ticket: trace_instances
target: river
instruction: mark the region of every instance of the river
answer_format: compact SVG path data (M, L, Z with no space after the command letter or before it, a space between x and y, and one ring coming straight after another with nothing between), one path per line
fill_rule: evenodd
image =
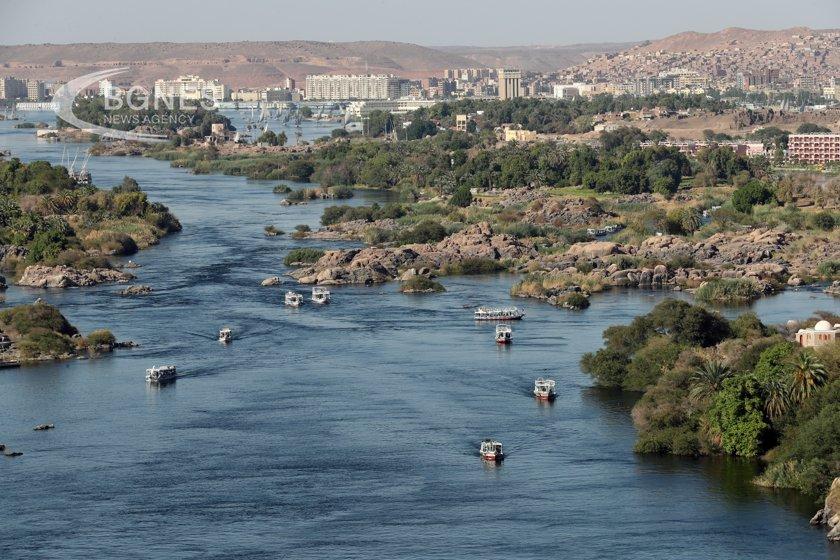
M840 558L840 547L827 544L823 531L807 524L816 507L811 498L750 486L757 465L748 461L641 456L633 453L632 397L596 389L577 365L582 353L600 347L602 329L646 312L669 293L633 290L596 294L585 312L569 312L532 300L515 301L528 312L525 320L514 325L514 345L499 349L492 339L492 326L473 323L469 305L511 303L507 292L517 277L508 274L441 279L448 292L430 296L402 296L395 285L334 288L332 305L291 310L282 306L283 287L259 287L262 278L287 272L281 261L290 248L326 243L263 237L262 228L270 223L288 232L302 222L314 228L327 201L284 207L268 182L215 175L197 176L148 158L92 158L89 166L96 184L108 188L130 174L154 200L167 204L183 223L183 231L134 256L138 281L155 288L150 296L123 299L115 286L50 291L9 287L7 306L43 297L85 332L102 326L142 346L105 357L0 371L0 440L25 455L0 461L0 550L3 558L461 558L465 557L691 559ZM838 300L805 288L762 299L751 306L764 321L777 323L822 309L840 312ZM25 160L44 159L59 164L64 144L36 140L33 132L0 122L0 146ZM174 384L155 390L143 381L146 367L173 362L184 374ZM477 456L478 441L489 436L503 441L509 456L501 466L485 465ZM557 378L559 397L553 405L540 405L530 395L534 377ZM235 342L225 347L212 340L219 327L232 326ZM385 201L384 193L358 192L351 205ZM33 425L53 421L57 429L34 433Z

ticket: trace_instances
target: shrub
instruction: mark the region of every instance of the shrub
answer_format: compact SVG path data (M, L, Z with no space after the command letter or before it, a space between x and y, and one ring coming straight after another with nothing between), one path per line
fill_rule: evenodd
M618 388L622 386L627 373L627 367L629 363L629 358L625 353L608 348L598 350L594 353L585 353L581 360L581 367L582 371L592 376L595 380L596 384L603 387Z
M69 336L79 333L54 306L42 303L20 305L0 312L0 322L6 327L10 327L19 334L25 335L35 329L45 329Z
M455 190L455 191L450 199L449 204L454 206L461 207L467 207L471 205L472 201L472 195L468 186L462 186Z
M831 213L823 211L818 213L813 216L813 222L815 227L824 231L832 231L835 226L835 219Z
M822 262L818 267L817 270L820 276L827 279L832 279L835 277L840 276L840 261L832 260Z
M64 356L72 353L74 349L74 345L69 337L60 333L44 328L32 328L18 343L18 347L24 359L32 359L42 356Z
M733 455L748 457L754 457L763 452L769 427L764 418L763 409L764 405L758 380L749 376L742 376L724 380L724 388L715 395L708 413L709 422L713 431L720 436L720 446L726 452Z
M557 304L570 309L581 310L588 308L590 304L589 298L579 292L571 292L566 295L558 299Z
M445 265L441 272L446 275L474 275L487 274L501 271L506 268L501 262L488 258L468 258L456 263Z
M273 225L269 225L264 227L264 232L266 236L272 236L270 237L281 235L285 234L284 233L283 231L277 228Z
M92 348L103 347L113 348L116 343L116 338L108 329L100 329L91 332L86 339L87 345Z
M627 368L627 375L623 383L623 388L635 391L642 391L647 387L654 384L664 372L673 367L682 350L682 346L672 342L668 337L657 337L648 341L645 346L634 354Z
M311 231L311 227L305 224L299 224L295 226L295 230L299 232L309 232Z
M437 292L444 292L445 288L438 282L422 276L418 275L410 278L401 284L400 291L404 293L411 293L424 292L428 293Z
M726 278L713 279L700 286L695 293L696 300L711 303L747 303L760 296L760 292L757 285L754 281L743 278L732 279Z
M773 190L765 184L760 181L754 180L735 190L732 196L732 202L733 206L737 211L748 214L752 212L753 205L764 204L771 201L774 196Z
M284 264L287 266L292 266L304 263L313 263L319 260L324 255L324 251L322 249L312 248L297 248L290 251L284 259Z
M285 184L279 184L275 186L274 186L272 190L273 194L287 194L292 192L292 188Z
M398 236L397 240L400 245L422 243L432 243L440 241L446 237L447 233L446 229L441 224L427 220L416 225L414 228L401 232Z

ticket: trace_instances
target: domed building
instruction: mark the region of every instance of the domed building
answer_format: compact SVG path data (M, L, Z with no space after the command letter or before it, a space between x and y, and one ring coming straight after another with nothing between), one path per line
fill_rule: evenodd
M815 324L813 328L801 329L796 333L796 342L803 347L817 347L833 343L840 338L840 324L836 324L832 327L831 323L825 320L821 320Z

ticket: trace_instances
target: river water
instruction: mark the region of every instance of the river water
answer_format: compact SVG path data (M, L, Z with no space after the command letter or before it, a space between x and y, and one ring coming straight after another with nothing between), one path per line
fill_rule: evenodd
M669 293L619 290L593 296L591 308L576 314L530 300L516 301L529 315L514 327L514 345L499 349L492 339L492 325L474 324L468 306L509 303L513 275L442 279L448 292L431 296L402 296L395 285L334 288L332 305L291 310L282 306L283 287L259 287L262 278L287 272L281 261L290 248L324 243L264 237L261 229L270 223L288 232L303 222L314 228L327 201L283 208L270 183L223 176L197 176L147 158L93 158L89 165L98 186L114 186L126 175L136 178L152 199L166 203L181 220L184 231L135 256L138 280L156 290L147 297L121 298L114 285L61 291L12 288L5 294L8 306L44 297L85 332L102 326L142 346L95 360L79 360L0 372L0 440L25 455L0 461L0 557L5 558L461 558L465 557L697 559L840 558L840 548L826 543L823 531L807 525L816 505L807 497L761 489L747 483L757 467L746 461L640 456L632 452L635 433L629 414L633 397L595 389L577 365L581 353L600 347L602 329L646 312ZM823 309L840 312L839 302L817 291L799 290L760 300L752 307L765 321L779 322ZM35 141L33 131L18 130L0 122L0 146L25 160L60 161L63 144ZM143 381L146 367L174 363L184 375L167 387L152 389ZM485 465L477 456L478 441L489 436L503 441L509 456L502 466ZM534 377L551 376L558 381L559 397L553 405L539 405L530 395ZM213 340L219 327L232 326L236 340L226 348ZM383 193L358 192L351 205L386 200ZM34 433L33 424L55 422L56 430Z

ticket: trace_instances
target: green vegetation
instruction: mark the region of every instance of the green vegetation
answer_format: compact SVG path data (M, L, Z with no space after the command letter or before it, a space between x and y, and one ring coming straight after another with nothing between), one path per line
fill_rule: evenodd
M730 304L747 303L759 297L761 293L756 283L750 279L742 278L733 279L725 278L716 278L703 283L695 292L695 296L698 301L710 303L726 303Z
M687 455L727 454L748 457L764 457L769 466L757 482L768 486L788 487L812 494L823 493L840 468L840 371L840 343L813 349L801 349L762 324L752 312L729 321L698 306L668 299L627 326L613 326L604 331L605 348L583 356L581 366L601 386L644 392L633 409L632 417L638 430L636 452ZM832 322L838 317L825 316Z
M444 292L445 290L444 286L438 282L424 276L416 275L403 282L399 290L404 293L423 293Z
M441 269L441 274L446 275L473 275L488 274L501 271L506 269L505 264L496 260L489 258L468 258L458 262L446 265Z
M265 144L272 146L284 146L288 140L286 133L282 131L278 134L277 134L270 130L264 132L257 138L257 142Z
M11 353L17 353L23 361L64 358L79 354L88 349L98 350L105 349L110 351L116 343L115 337L107 330L95 330L85 339L80 337L77 329L70 324L57 308L47 304L39 303L20 305L0 311L0 329L9 336L13 343Z
M266 236L273 237L282 235L286 232L284 232L273 225L269 225L264 227L264 233Z
M150 202L133 179L125 177L122 183L108 192L92 186L79 184L69 176L66 169L41 161L25 164L16 159L0 162L0 242L26 247L26 256L20 264L66 264L88 269L93 266L107 266L107 261L102 257L109 255L127 255L157 242L163 235L181 230L181 225L164 205Z
M305 263L313 263L320 259L324 255L324 251L322 249L312 248L297 248L291 250L284 259L284 264L287 266L292 266Z

